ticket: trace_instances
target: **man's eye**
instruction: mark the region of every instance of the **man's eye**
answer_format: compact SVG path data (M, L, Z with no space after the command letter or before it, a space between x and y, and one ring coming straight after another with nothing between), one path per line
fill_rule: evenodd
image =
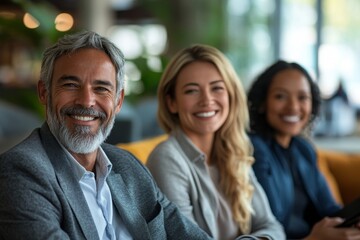
M77 86L77 84L73 83L67 83L63 84L64 87L69 88L76 88Z
M106 92L111 91L107 88L103 87L98 87L97 86L96 91L101 92Z

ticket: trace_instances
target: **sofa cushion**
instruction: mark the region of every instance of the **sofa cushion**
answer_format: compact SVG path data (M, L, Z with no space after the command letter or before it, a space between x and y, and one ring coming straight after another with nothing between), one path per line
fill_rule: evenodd
M164 135L161 135L146 139L129 143L122 143L115 145L121 148L130 152L136 157L144 164L145 164L149 155L155 147L156 146L161 142L167 139L167 134L162 134Z
M318 166L320 170L324 176L332 193L332 194L335 199L339 204L343 204L343 201L336 178L332 172L329 168L329 157L331 157L331 153L330 155L327 151L321 149L317 149L318 165Z
M360 154L352 153L344 153L335 151L325 150L319 151L320 158L324 158L327 162L328 168L329 170L336 180L338 187L340 193L344 204L348 204L360 196Z
M349 203L358 197L360 197L360 154L352 154L333 151L322 149L317 149L318 165L325 178L336 201L341 204L345 204ZM149 155L157 144L163 141L167 138L166 133L158 136L134 142L117 144L117 146L130 152L142 162L145 164Z

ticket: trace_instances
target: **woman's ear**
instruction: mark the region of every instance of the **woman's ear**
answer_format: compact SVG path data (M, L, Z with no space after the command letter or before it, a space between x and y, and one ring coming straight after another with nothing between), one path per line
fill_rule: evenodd
M260 106L258 110L258 113L263 114L265 113L266 107L265 108L266 103L264 101Z
M47 101L48 93L46 89L45 84L41 79L40 81L38 81L37 87L38 95L40 102L44 105L48 104L47 103Z
M172 98L170 97L172 96L168 95L166 97L166 102L167 106L170 111L170 112L174 114L178 112L178 109L176 101Z

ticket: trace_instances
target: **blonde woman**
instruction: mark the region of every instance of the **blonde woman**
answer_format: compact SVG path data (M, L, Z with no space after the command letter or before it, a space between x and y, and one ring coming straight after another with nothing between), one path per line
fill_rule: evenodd
M158 99L159 105L158 116L161 126L169 134L169 138L157 146L148 158L147 165L161 189L170 200L178 205L181 211L214 238L223 240L232 239L285 239L283 229L272 214L265 194L256 179L252 171L252 147L246 134L249 120L245 93L240 81L228 59L218 49L205 45L195 45L178 52L170 62L164 72L158 87Z

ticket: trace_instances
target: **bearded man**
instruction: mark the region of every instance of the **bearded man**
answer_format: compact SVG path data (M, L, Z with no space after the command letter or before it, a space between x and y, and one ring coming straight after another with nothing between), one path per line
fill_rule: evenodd
M38 89L39 100L46 108L46 121L41 128L35 129L28 138L0 156L0 239L185 239L205 239L209 238L202 230L182 215L175 206L159 190L149 172L133 155L112 145L104 143L114 124L115 115L120 111L124 96L124 58L122 52L109 40L93 32L86 31L65 36L44 52Z

